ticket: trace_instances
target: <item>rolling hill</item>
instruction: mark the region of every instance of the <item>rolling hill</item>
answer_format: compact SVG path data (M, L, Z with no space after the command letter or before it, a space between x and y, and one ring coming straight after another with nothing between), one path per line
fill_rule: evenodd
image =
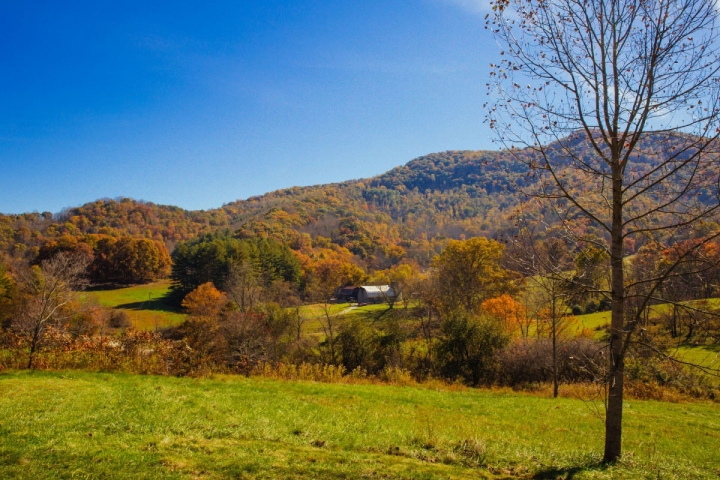
M34 259L45 242L65 236L79 237L91 234L139 236L164 241L171 251L176 243L219 229L230 229L242 237L258 236L278 238L298 251L309 243L345 249L369 270L388 267L402 258L411 259L424 266L443 247L446 240L480 235L495 238L509 234L513 228L512 216L520 200L516 186L533 182L524 165L506 151L447 151L423 156L375 177L331 184L283 189L230 203L208 211L189 211L176 207L136 201L128 198L103 199L57 213L30 213L15 215L0 215L0 251L14 258ZM657 146L668 143L664 137L649 133L638 150L643 153L633 162L640 168L654 168L669 154ZM581 134L569 140L578 153L590 152L589 142ZM527 158L538 153L526 149L518 154ZM545 222L552 226L556 220L546 211ZM588 232L593 233L593 226L587 225Z
M136 201L128 198L99 200L55 214L37 212L15 215L0 215L0 250L11 256L33 258L45 241L65 235L76 236L98 234L139 236L165 241L169 246L206 232L227 228L240 231L244 235L273 236L296 245L305 234L312 238L325 237L364 259L381 255L391 246L399 246L423 264L435 249L432 244L439 239L481 235L495 236L499 229L498 216L512 209L515 201L508 189L510 182L497 163L498 152L450 151L421 157L377 177L333 184L283 189L232 203L208 211L189 211L176 207Z

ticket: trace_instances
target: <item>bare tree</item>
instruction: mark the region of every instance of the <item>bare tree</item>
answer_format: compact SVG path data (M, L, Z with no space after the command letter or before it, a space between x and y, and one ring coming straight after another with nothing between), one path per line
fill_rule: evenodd
M342 315L331 313L331 302L330 298L332 294L326 290L324 294L322 290L316 290L313 296L319 303L323 311L323 315L317 318L322 327L325 338L325 344L327 347L328 356L327 361L331 364L337 364L339 360L337 349L337 340L338 330L343 319ZM297 318L299 322L300 317Z
M558 217L568 232L605 250L610 258L611 282L602 293L611 299L611 327L608 358L606 428L604 462L614 462L621 454L624 366L626 354L636 336L644 306L657 299L663 284L690 253L685 249L652 278L626 279L624 262L629 241L669 248L696 234L699 223L716 219L719 207L718 126L719 104L718 85L717 6L712 0L498 0L487 24L501 44L503 60L492 69L488 92L498 100L489 106L488 122L507 149L506 154L527 168L515 170L520 192L537 201L543 200L547 214ZM588 230L578 231L579 220L585 220L597 237L584 237ZM695 243L692 251L719 234L714 233ZM632 301L637 308L627 308Z
M43 343L48 327L53 326L60 326L62 322L71 316L73 312L67 308L77 297L77 289L83 285L83 277L89 261L83 256L61 253L48 260L44 261L40 266L33 267L21 275L21 288L23 296L23 302L19 313L12 325L14 329L29 337L30 347L28 365L28 369L32 369L35 354Z
M291 306L287 307L292 309L294 313L294 330L296 338L296 342L299 343L302 337L302 330L305 323L306 319L303 315L302 311L303 303L299 296L293 296L290 301L290 305Z
M228 297L235 302L241 312L246 313L252 309L259 299L262 293L262 289L259 272L257 266L250 260L245 259L231 266L228 278L225 287Z
M219 333L226 343L226 362L232 367L248 374L254 365L269 360L269 348L267 340L267 332L262 317L256 313L229 312L221 323Z
M537 331L538 337L547 335L551 342L551 353L553 388L553 396L558 397L560 383L558 349L570 325L571 309L577 298L586 292L587 288L585 282L580 282L572 267L572 258L563 239L550 238L543 242L538 241L533 233L527 226L527 222L523 222L518 235L512 243L510 253L516 268L526 275L526 297L536 304Z
M319 262L308 277L307 288L310 297L321 306L324 315L318 318L322 326L325 337L324 345L327 347L328 363L337 364L339 360L336 342L339 328L343 320L341 313L331 314L331 306L335 301L335 295L339 288L353 284L358 280L358 274L364 276L364 272L352 264L331 259Z
M296 342L300 342L302 334L302 329L304 324L307 319L303 316L302 308L304 304L299 291L298 286L292 283L280 280L276 280L269 285L263 292L263 301L266 303L275 303L282 308L293 312L293 329L296 338Z

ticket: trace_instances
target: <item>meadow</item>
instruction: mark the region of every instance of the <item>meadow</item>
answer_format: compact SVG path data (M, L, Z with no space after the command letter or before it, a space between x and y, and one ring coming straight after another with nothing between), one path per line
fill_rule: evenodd
M134 328L140 330L154 330L178 325L186 319L186 313L168 300L171 284L170 280L163 280L157 282L127 287L86 291L85 295L88 300L94 300L106 307L125 311L129 316ZM342 321L356 317L366 318L371 320L379 316L389 308L386 304L371 304L363 306L346 303L328 305L328 312L333 316L342 316ZM300 307L300 316L306 320L302 330L308 335L314 336L321 335L323 331L321 321L325 316L325 310L323 304L313 304Z
M148 284L119 288L88 291L85 295L104 306L125 311L129 316L134 328L140 330L155 330L178 325L184 321L187 315L179 308L167 300L171 284L169 279ZM392 310L385 304L372 304L361 306L348 303L328 304L328 312L340 325L357 318L372 323L398 315L407 321L404 305L398 304ZM720 349L715 345L682 345L669 352L673 357L685 362L696 364L715 369L720 365ZM304 335L321 341L324 337L325 307L319 303L300 307L300 314L304 321L302 330ZM578 335L584 330L591 330L598 339L603 337L610 320L610 311L575 316L576 321L570 327L571 332ZM660 305L653 308L654 312L662 311L666 306ZM536 330L535 325L531 325L530 334L535 336ZM708 301L717 303L719 299L711 299Z
M625 456L617 466L601 467L603 424L586 402L567 398L553 399L501 391L331 384L223 376L209 379L197 379L97 373L36 371L0 373L0 478L350 478L716 478L720 471L720 408L715 404L698 403L678 404L629 400L626 407Z
M371 304L360 306L356 304L346 303L328 304L328 312L338 325L348 322L354 319L361 319L366 321L372 323L385 316L391 312L387 304ZM300 314L304 320L302 331L304 335L320 340L324 338L324 331L323 326L326 322L325 306L321 304L312 304L301 307ZM402 307L395 306L395 309L401 309Z
M134 328L141 330L155 330L166 327L178 325L184 321L186 316L182 311L167 300L171 284L169 279L152 283L113 289L92 290L85 293L87 299L93 299L104 306L125 311L129 316Z

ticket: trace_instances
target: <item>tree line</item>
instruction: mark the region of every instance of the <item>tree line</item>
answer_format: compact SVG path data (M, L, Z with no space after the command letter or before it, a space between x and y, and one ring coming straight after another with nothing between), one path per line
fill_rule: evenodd
M163 361L174 362L182 351L186 363L175 365L183 374L213 371L248 372L265 364L295 364L310 363L339 366L368 375L380 375L389 368L405 370L416 379L441 378L474 386L499 384L525 388L551 382L555 397L562 382L591 382L603 384L609 332L588 330L576 319L575 310L587 311L607 283L608 258L589 248L575 250L557 238L534 244L533 260L556 267L551 271L522 272L526 252L483 237L450 242L425 272L406 264L368 276L357 266L330 258L319 262L307 273L288 247L274 240L239 238L227 232L203 236L178 247L173 266L174 292L189 316L185 324L157 333L174 353ZM126 332L127 323L117 313L81 301L77 290L86 283L89 258L78 252L59 251L52 257L26 269L0 269L0 301L5 338L24 346L28 366L46 346L45 342L59 335L81 342ZM645 342L630 349L636 380L662 375L662 384L698 395L714 395L699 378L665 360L678 345L715 345L720 337L720 322L713 308L696 302L694 289L668 291L669 298L650 307L644 317ZM344 315L332 301L338 286L374 279L390 282L402 297L390 299L375 317ZM674 250L634 256L632 266L638 276L654 270L672 259ZM719 273L716 269L702 268L707 283ZM698 282L697 275L682 276L684 282Z

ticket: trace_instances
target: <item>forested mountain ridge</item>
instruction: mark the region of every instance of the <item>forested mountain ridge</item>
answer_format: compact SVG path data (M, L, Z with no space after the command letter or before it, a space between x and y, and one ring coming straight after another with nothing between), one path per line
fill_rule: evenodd
M64 237L80 237L85 235L136 236L164 241L172 249L174 244L207 232L228 228L245 236L272 236L289 242L297 248L302 236L342 246L363 259L386 255L391 247L406 249L424 247L425 255L418 255L420 263L436 249L431 245L443 239L482 234L495 235L498 222L486 222L489 215L495 218L514 203L508 192L509 180L498 167L488 167L498 156L498 152L449 151L420 157L377 177L316 186L287 188L227 204L219 208L205 211L190 211L175 207L127 199L103 199L54 214L47 212L0 216L0 249L11 257L35 258L45 243Z
M448 239L478 236L497 237L512 230L511 218L521 198L517 193L517 183L530 182L525 165L506 151L446 151L420 157L376 177L323 185L287 188L237 201L207 211L189 211L176 207L136 201L131 199L99 200L52 215L46 212L15 215L0 215L0 251L11 257L32 261L38 257L44 245L53 244L58 248L77 240L95 243L98 236L125 236L142 237L165 243L171 252L175 244L208 232L227 229L242 237L272 237L287 243L294 250L313 258L323 249L348 258L370 270L386 268L404 259L427 265L432 257L441 250ZM642 168L658 164L665 153L655 145L667 144L649 134L640 150L647 153L634 162ZM563 140L575 144L579 152L591 151L583 134ZM526 157L536 154L529 149L519 154ZM552 225L550 216L546 215L545 221Z

